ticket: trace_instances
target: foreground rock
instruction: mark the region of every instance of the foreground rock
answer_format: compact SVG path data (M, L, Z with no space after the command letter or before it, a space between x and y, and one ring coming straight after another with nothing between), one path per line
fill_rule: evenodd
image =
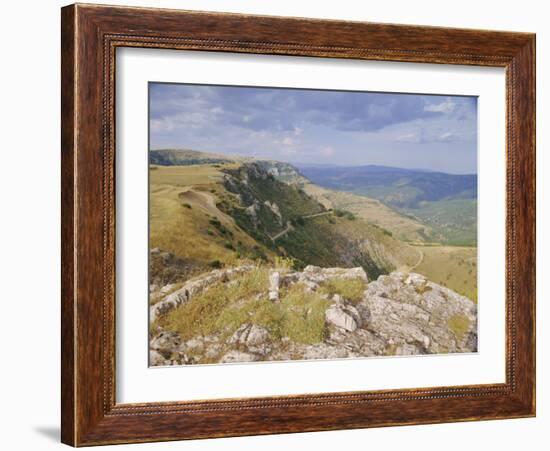
M419 274L408 274L395 272L384 276L380 276L377 281L371 282L368 286L362 302L370 313L367 328L401 352L410 353L411 347L402 348L405 344L415 346L418 353L473 352L477 350L477 308L473 302L451 290L431 282Z
M325 317L328 324L341 328L349 332L353 332L363 324L363 320L358 310L351 305L347 305L342 301L340 300L327 309L325 313Z
M160 331L150 341L150 365L202 363L225 363L279 360L353 358L394 355L405 356L425 354L477 352L477 307L472 301L415 273L393 272L367 284L367 276L362 268L323 268L308 265L303 271L271 270L264 295L257 297L257 302L279 302L280 291L297 284L305 291L318 292L327 281L360 279L365 282L365 289L359 299L349 300L340 292L329 297L321 293L328 306L325 312L325 334L320 342L307 344L294 342L287 337L275 340L267 328L249 321L223 336L222 332L206 337L195 337L184 342L174 333ZM192 299L215 283L227 283L236 275L245 273L254 267L242 266L237 268L213 271L204 276L192 280L151 307L152 319Z

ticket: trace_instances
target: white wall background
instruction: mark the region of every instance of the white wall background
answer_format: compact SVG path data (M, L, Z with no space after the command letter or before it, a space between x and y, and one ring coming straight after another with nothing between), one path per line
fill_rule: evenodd
M63 448L59 443L59 282L60 278L59 167L59 51L60 1L28 0L24 2L7 2L2 6L0 92L0 121L2 157L0 171L2 218L0 225L2 240L0 267L2 278L1 303L2 369L0 373L0 441L3 449L45 450ZM538 173L538 315L538 415L536 419L513 420L240 438L125 446L112 449L243 450L314 449L319 450L354 447L375 449L440 450L449 451L482 448L505 450L527 449L538 450L547 449L547 441L543 445L543 430L550 428L550 393L546 371L550 357L545 347L550 338L550 309L545 303L549 290L545 254L550 252L548 235L542 231L550 229L549 203L544 201L550 194L550 179L543 176L550 163L550 155L543 150L549 146L550 132L541 125L548 124L550 64L550 33L545 2L533 0L513 1L503 0L481 1L462 0L458 2L390 0L383 2L279 0L275 3L256 0L161 0L115 0L119 4L295 16L537 32L537 86Z

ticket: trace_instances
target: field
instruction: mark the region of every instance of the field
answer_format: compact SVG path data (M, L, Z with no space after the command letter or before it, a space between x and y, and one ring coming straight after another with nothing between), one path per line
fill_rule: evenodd
M476 245L477 241L477 201L474 199L453 199L428 202L421 202L418 208L404 209L402 210L405 214L414 216L424 223L430 226L441 242L452 245L461 246L469 246Z
M447 287L467 297L477 303L477 247L467 247L432 245L426 245L424 246L414 246L418 251L422 253L422 260L413 270L416 272L424 275L434 282Z

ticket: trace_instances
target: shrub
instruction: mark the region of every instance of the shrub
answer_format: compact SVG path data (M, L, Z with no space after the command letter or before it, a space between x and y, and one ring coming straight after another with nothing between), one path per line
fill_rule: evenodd
M295 259L291 257L277 256L276 256L274 260L274 264L275 268L280 269L294 269L295 267Z
M209 265L211 268L218 269L222 268L223 266L222 262L219 260L214 260L210 262Z
M346 210L338 209L334 209L333 211L334 215L341 218L345 218L349 220L355 220L356 218L356 216L351 212Z
M220 221L216 218L215 217L211 219L210 218L209 223L212 225L218 228L222 225Z

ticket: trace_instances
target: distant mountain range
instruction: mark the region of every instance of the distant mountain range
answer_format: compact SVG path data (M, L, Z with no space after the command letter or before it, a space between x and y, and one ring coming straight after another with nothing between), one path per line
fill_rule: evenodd
M297 165L300 173L313 182L326 188L374 197L389 205L400 208L418 208L423 201L434 201L458 199L475 199L477 195L477 175L473 174L465 175L458 175L418 169L407 169L373 165L348 167L336 166Z

